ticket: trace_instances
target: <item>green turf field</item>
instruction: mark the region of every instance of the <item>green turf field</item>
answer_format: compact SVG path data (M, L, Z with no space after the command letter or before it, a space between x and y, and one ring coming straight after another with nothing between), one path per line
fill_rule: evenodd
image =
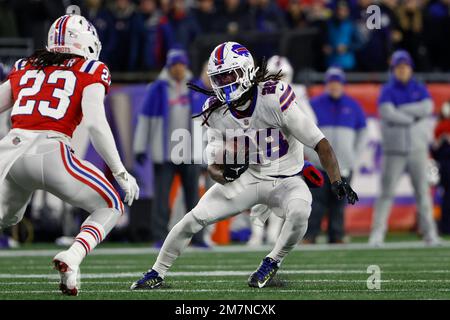
M129 248L104 245L86 259L82 267L82 281L81 292L78 297L64 297L57 290L57 274L51 269L50 260L56 251L55 247L29 246L23 249L0 251L0 300L7 299L267 299L450 299L450 246L428 248L417 242L406 242L398 246L394 243L383 249L370 249L361 244L356 244L349 247L308 246L303 251L301 247L290 254L282 266L273 287L262 289L253 289L248 287L246 282L249 274L257 267L267 250L249 251L244 247L235 246L221 248L211 251L190 250L180 258L167 276L165 288L150 292L128 291L130 284L153 263L157 251L140 246ZM378 265L381 269L381 290L367 290L367 269L368 265Z

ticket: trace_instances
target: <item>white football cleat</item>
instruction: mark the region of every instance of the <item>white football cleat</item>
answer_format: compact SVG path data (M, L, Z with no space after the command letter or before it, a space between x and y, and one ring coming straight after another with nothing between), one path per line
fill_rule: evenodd
M61 281L59 286L62 293L66 295L73 296L77 296L80 288L80 270L78 266L72 263L69 255L67 251L62 251L56 255L53 259L54 269L58 271L61 277Z

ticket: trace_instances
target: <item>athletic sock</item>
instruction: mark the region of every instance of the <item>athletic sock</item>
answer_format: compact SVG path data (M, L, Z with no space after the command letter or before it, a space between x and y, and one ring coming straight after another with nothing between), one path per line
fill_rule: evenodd
M115 209L104 208L95 211L88 217L82 225L80 231L71 247L67 250L72 259L72 263L79 265L86 256L90 252L101 242L102 242L116 224L121 214Z

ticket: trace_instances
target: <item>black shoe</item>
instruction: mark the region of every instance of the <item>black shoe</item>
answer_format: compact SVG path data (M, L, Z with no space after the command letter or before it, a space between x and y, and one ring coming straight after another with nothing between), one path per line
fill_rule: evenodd
M267 286L273 278L279 268L280 261L275 260L269 257L264 258L259 267L248 279L248 286L258 288L263 288Z
M130 288L132 290L148 290L155 289L161 287L164 281L155 270L153 270L153 269L144 274L144 276L140 279L132 284Z

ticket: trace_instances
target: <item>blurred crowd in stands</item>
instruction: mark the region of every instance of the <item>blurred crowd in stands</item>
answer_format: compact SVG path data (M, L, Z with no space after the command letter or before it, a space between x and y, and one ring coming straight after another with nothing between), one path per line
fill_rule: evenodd
M160 69L164 65L167 51L174 47L181 47L188 50L197 37L211 34L226 33L232 37L242 32L259 32L270 33L309 28L317 28L318 59L314 69L322 71L331 65L339 66L345 70L368 71L385 71L388 65L388 58L393 51L400 48L408 50L416 62L415 69L419 71L450 71L450 42L446 40L450 31L450 0L382 0L378 1L362 0L157 0L26 0L18 1L0 0L0 37L29 37L34 39L36 48L43 45L49 25L71 4L81 7L81 13L95 24L103 44L101 59L107 63L112 71L136 71ZM375 3L380 9L380 29L367 28L367 7Z

